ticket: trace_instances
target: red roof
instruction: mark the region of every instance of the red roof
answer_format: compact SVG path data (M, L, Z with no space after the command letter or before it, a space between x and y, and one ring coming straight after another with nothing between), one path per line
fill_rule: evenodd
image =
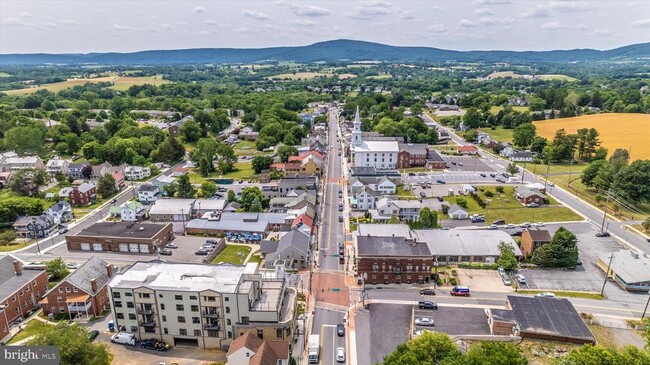
M285 164L285 170L298 171L301 169L302 165L301 163L294 162L290 162Z
M465 146L460 146L458 147L458 151L476 151L478 150L477 147L469 145Z
M303 152L298 156L301 157L301 160L310 155L313 155L317 157L322 160L324 158L323 154L317 151L310 150L310 151Z
M303 224L308 226L311 227L313 226L313 219L308 216L305 214L301 214L293 220L292 225L292 227L295 227L298 223L302 222Z
M271 164L270 167L271 170L284 170L285 168L285 164L283 163L273 163L275 164Z
M301 162L304 158L306 156L289 156L288 162Z

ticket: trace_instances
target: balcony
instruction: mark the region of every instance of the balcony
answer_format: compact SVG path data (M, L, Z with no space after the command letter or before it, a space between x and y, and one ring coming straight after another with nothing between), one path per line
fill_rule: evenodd
M212 323L207 323L204 325L204 329L207 330L213 330L217 331L220 330L220 327L218 322L210 322Z
M137 311L138 314L148 315L152 315L156 312L154 312L154 308L138 308Z
M202 316L206 318L219 318L219 312L215 311L205 311L201 313Z
M140 326L147 328L155 327L156 326L156 322L152 320L150 321L142 321L138 324L140 324Z
M402 270L401 267L394 267L392 271L393 271L394 274L401 274Z

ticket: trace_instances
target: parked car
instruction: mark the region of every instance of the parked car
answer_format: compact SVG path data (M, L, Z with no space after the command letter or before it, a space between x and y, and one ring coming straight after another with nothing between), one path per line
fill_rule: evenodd
M60 229L58 233L60 234L64 234L68 232L68 229L67 228L64 228Z
M166 248L163 249L159 251L160 255L166 256L170 256L172 255L172 251L170 249Z
M204 255L202 256L208 255L209 251L204 249L200 249L196 251L195 250L195 255Z
M539 227L544 227L545 225L545 223L541 222L539 222L534 226Z
M482 177L486 177L486 174L482 173L479 175Z
M210 244L214 244L214 245L218 244L218 241L214 239L209 239L205 241L207 242L205 243Z
M517 274L515 277L519 284L526 285L527 283L526 278L521 274Z
M519 230L515 230L510 233L511 236L521 236L523 232L523 230L517 229Z
M415 176L416 174L412 172L408 173L408 176Z
M169 243L165 245L165 248L171 249L175 249L178 248L178 245L174 243Z
M438 309L437 305L435 302L429 301L419 301L418 306L419 309L431 309L435 310Z
M427 195L423 192L421 192L419 193L420 197L425 198L426 196Z
M343 216L339 216L338 219L339 222L344 222L344 220Z
M421 289L420 291L420 295L435 295L435 289L428 288L430 289Z
M505 220L503 219L498 219L493 221L493 224L497 225L501 225L505 224Z
M537 294L534 296L539 297L555 297L555 294L551 292L544 292L542 293Z
M487 227L489 228L486 229L491 230L498 230L498 226L494 224L493 224Z
M141 348L157 350L158 351L165 351L169 349L169 345L166 343L162 341L155 339L146 339L148 340L143 340L140 344Z
M443 197L439 196L438 195L437 199L439 202L443 202L444 201Z
M343 324L339 323L336 327L337 335L340 337L344 337L345 335L345 326Z
M513 224L507 224L506 228L509 229L514 229L515 227L515 225Z
M531 223L529 222L525 222L519 225L521 226L518 227L523 228L529 228L531 227Z
M610 237L610 233L605 231L600 231L596 233L596 237Z
M526 207L532 208L536 208L540 206L538 203L533 202L531 203L526 204Z
M342 347L338 347L336 350L335 355L336 353L336 361L341 363L344 362L345 362L345 349Z
M80 265L78 263L74 262L69 262L66 264L67 268L72 269L77 269Z
M415 319L415 325L421 326L425 326L429 327L434 326L434 322L432 318L428 318L424 317L426 318L419 318Z
M555 186L554 183L550 182L548 182L547 185L551 187L554 187Z
M495 178L496 176L496 175L492 173L493 174L489 174L490 177Z
M110 340L112 343L116 343L134 346L136 341L136 338L134 334L125 332L119 332L113 335L112 335Z
M447 183L443 180L440 179L436 181L438 184L445 184Z
M505 180L501 178L497 178L496 181L500 183L505 183Z
M91 330L90 332L89 330L88 337L89 341L92 341L97 338L100 332L97 330Z

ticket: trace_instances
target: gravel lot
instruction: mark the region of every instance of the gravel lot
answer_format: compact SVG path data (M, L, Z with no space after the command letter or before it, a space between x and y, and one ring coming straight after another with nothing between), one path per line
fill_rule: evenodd
M467 286L476 290L494 292L500 292L509 293L514 292L514 287L504 285L500 275L496 270L466 269L458 269L458 277L462 285Z

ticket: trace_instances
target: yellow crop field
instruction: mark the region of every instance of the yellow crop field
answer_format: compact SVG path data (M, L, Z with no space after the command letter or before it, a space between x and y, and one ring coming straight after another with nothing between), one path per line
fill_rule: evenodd
M344 74L339 74L338 77L340 79L356 78L357 76L356 74L346 73L342 73Z
M608 114L600 114L588 115L570 118L557 119L542 121L537 121L533 123L537 128L537 134L548 139L552 139L558 129L564 129L569 133L576 133L577 129L586 128L594 128L599 132L602 145L607 148L610 154L617 148L631 149L631 160L650 159L650 115L646 114L620 113L610 113Z
M55 93L61 90L78 85L82 85L89 83L112 82L113 84L112 88L119 90L127 90L130 86L135 85L149 84L158 85L170 82L165 80L160 76L137 77L106 76L108 77L103 77L87 79L82 78L74 79L69 79L62 82L47 84L21 89L4 91L7 95L21 95L33 93L39 90L46 89Z

